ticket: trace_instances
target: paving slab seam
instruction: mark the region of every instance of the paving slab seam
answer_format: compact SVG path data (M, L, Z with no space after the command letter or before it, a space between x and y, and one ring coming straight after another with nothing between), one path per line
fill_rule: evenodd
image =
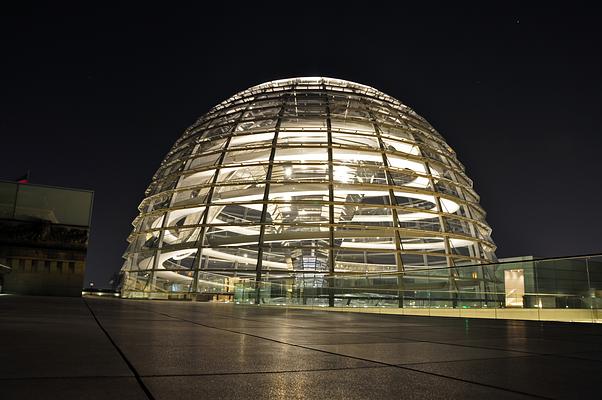
M374 336L392 339L398 339L407 340L411 342L421 342L437 344L446 344L459 346L464 347L480 348L484 349L497 350L501 350L496 348L472 346L458 344L439 342L429 341L416 339L406 338L400 338L388 336L385 334L381 334L375 333ZM320 330L331 331L334 333L339 333L336 328L324 327L316 328L312 328L295 325L294 324L282 323L283 326L293 327L297 329L308 329L306 330L316 329ZM233 316L229 316L222 314L217 314L218 315L230 319L259 322L265 322L260 320L244 318ZM529 354L531 353L523 351L517 350L512 350L512 351L525 353ZM223 329L213 326L207 326L219 329ZM171 318L175 318L172 316L166 315ZM538 355L540 354L534 353Z
M133 376L113 376L107 375L97 376L91 375L85 376L80 375L76 376L44 376L22 377L0 377L0 381L16 381L23 380L27 381L32 380L46 380L65 379L69 380L76 379L131 379Z
M526 354L523 356L518 356L498 357L501 358L514 358L532 356L557 356L572 359L582 360L582 357L573 357L563 354L572 354L577 352L559 353L540 353L521 350L509 350L492 347L482 346L474 346L455 343L451 343L436 341L423 340L404 337L394 337L376 333L375 332L374 336L392 339L397 339L406 340L410 342L414 342L434 344L448 345L467 348L481 349L499 351L509 351ZM160 313L150 309L144 310L158 313L167 317L185 322L191 322L209 328L227 330L227 328L223 328L197 323L193 321L171 315ZM218 313L215 314L219 316L228 319L258 322L263 322L265 321L255 319L245 318ZM285 344L302 347L307 345L302 345L283 342L270 338L248 334L248 335L263 339L270 340ZM298 326L293 324L283 323L283 325L300 329L317 329ZM336 331L336 328L319 328L319 330L329 330ZM231 332L242 334L247 333L231 330ZM316 310L315 313L325 313L325 311ZM565 340L560 340L567 343L572 343L571 341ZM539 326L543 328L543 321ZM594 360L596 362L602 362L602 360ZM384 314L383 316L393 316ZM417 365L422 363L412 363ZM438 318L436 317L426 317L429 318ZM491 329L496 329L492 327ZM310 349L317 350L312 348Z
M274 374L295 373L314 372L337 371L358 370L369 369L388 368L388 365L377 365L373 366L353 367L330 368L314 369L301 369L293 370L271 371L247 372L232 372L210 373L175 374L159 374L141 375L142 378L173 377L183 377L206 376L219 376L242 375L255 375Z
M530 355L522 355L520 356L494 357L477 358L473 358L458 360L448 360L434 361L418 362L400 363L395 365L400 366L410 366L428 364L443 364L453 362L482 361L486 361L497 360L508 359L527 358L534 357Z
M165 319L145 319L133 318L129 318L128 321L138 321L149 322L147 321L158 322L165 321ZM101 316L105 321L108 320L122 320L122 318L110 317L105 316Z
M554 357L557 356L572 359L582 360L584 358L578 357L573 357L563 354L572 354L576 352L560 353L540 353L521 350L510 350L484 346L474 346L462 344L415 339L403 337L394 337L376 333L373 336L394 339L406 340L409 342L413 342L435 344L447 345L459 347L500 351L511 351L517 353L522 353L526 355L522 356L495 357L497 358L515 358L533 356L550 356ZM310 345L302 345L278 341L279 340L261 336L254 336L262 339L271 340L290 345L299 346L312 346ZM223 314L219 314L219 315L229 319L242 320L247 320L257 322L264 322L259 320L254 320L232 316L227 316ZM285 323L284 325L297 328L298 329L316 329L314 328L307 328ZM227 329L208 325L203 325L199 323L199 325L216 329ZM331 330L334 332L336 328L327 329L319 328L319 330ZM164 315L170 318L180 318L166 314ZM197 323L183 318L181 320L183 321ZM231 332L242 334L246 334L247 333L236 331ZM602 360L591 360L597 362L602 362ZM412 365L417 365L423 363L412 363ZM573 343L570 341L562 340L567 343ZM253 336L251 333L247 335ZM354 344L352 343L344 343L347 344ZM309 347L314 350L316 349Z
M134 366L129 360L123 352L112 338L108 332L103 326L86 300L82 299L87 308L101 330L106 336L128 367L130 369L139 385L149 400L155 400L154 397L147 386L145 384Z
M583 358L579 357L569 356L569 354L574 354L578 352L547 353L543 353L531 352L522 350L508 349L503 349L494 347L482 346L474 346L462 344L437 341L422 340L418 339L414 339L402 337L393 337L380 334L375 334L375 335L387 338L396 339L407 340L413 342L447 345L459 347L469 348L490 350L501 351L509 351L517 353L522 353L526 356L559 357L573 359L577 359L581 360ZM591 361L602 362L602 360L593 360ZM582 352L587 354L587 351ZM568 343L574 343L572 342L567 342Z
M231 319L264 323L265 321L257 319L241 317L234 316L229 314L217 313L213 312L215 313L211 313L212 316L218 316L227 319ZM285 322L281 322L283 326L292 327L299 329L316 329L314 328L301 326ZM325 311L317 310L313 311L313 312L324 316ZM237 305L237 307L252 309L254 308L250 306ZM326 328L319 328L322 330L336 330L336 328L324 327ZM155 302L160 304L164 300L154 300L156 301L151 300L150 303ZM289 319L287 314L289 313L285 312L286 318ZM131 301L130 299L125 301Z
M254 319L249 318L235 317L230 315L215 313L216 314L212 314L212 316L216 315L224 318L229 320L236 319L234 320L250 321L254 322L265 323L265 321ZM287 327L291 327L301 329L314 329L312 328L308 328L284 322L283 321L282 325Z
M449 376L433 372L430 372L427 374L439 377L452 379L460 381L479 385L492 388L499 389L510 392L514 393L542 399L551 400L558 400L557 398L544 396L521 391L514 390L510 389L502 388L498 386L482 383L472 381L459 378L449 377ZM412 368L410 366L402 368L404 369L416 372L426 372L421 370Z
M421 340L406 338L399 338L411 341L432 343L439 344L447 344L461 346L494 350L499 350L501 349L487 347L460 345L462 344L447 343ZM229 319L258 322L262 323L265 321L256 319L239 317L220 313L212 313L212 315L217 315ZM281 325L292 327L299 329L317 329L315 328L305 327L287 323L286 322ZM522 321L505 320L506 323L515 326L523 326ZM515 350L511 351L520 352L528 354L541 355L555 355L551 353L532 353L527 351ZM548 321L543 321L539 322L533 321L526 321L537 323L536 327L540 328L541 331ZM319 330L323 330L336 332L337 328L324 327L320 327ZM374 314L383 317L389 317L392 319L400 316L387 314ZM559 337L560 338L548 339L571 343L572 341ZM495 330L499 328L492 326L479 327L479 328L491 330ZM315 310L311 310L315 313L321 314L328 313L327 311ZM468 318L463 318L463 319L480 321L482 319ZM602 336L598 334L588 333L587 336ZM374 334L377 336L392 338L383 334ZM436 317L417 316L415 317L434 318L440 318ZM243 306L243 308L253 308L253 306ZM558 322L562 324L570 324L570 322ZM549 326L550 328L554 328L554 326Z
M357 360L410 371L451 380L477 385L503 391L543 399L556 400L552 398L526 392L506 388L494 385L448 376L431 372L423 371L400 365L366 359L364 358L340 354L324 350L312 348L300 345L288 343L273 339L266 338L256 335L236 331L229 329L216 327L189 320L146 308L145 310L149 311L172 318L187 321L193 324L206 327L257 338L267 340L278 343L291 346L319 352Z

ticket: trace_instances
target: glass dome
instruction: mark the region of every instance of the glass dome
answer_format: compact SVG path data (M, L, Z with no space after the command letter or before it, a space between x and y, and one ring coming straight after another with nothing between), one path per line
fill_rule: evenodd
M123 297L160 297L175 294L198 293L233 294L239 282L303 282L312 287L323 285L330 277L389 273L487 263L495 260L495 249L479 198L455 153L438 132L411 109L393 98L371 87L332 78L308 77L267 82L239 93L216 106L184 132L166 156L147 189L125 254Z

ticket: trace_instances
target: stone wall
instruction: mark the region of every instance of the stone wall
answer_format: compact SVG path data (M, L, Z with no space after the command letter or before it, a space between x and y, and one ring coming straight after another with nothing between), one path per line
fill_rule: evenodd
M50 224L30 223L10 221L0 221L0 264L11 267L11 271L3 274L2 292L14 294L35 295L81 296L84 277L88 229L79 227L67 227Z

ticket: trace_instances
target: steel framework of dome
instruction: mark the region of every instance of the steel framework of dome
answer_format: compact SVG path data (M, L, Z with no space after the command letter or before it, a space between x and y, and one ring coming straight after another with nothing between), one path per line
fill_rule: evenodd
M365 276L391 277L406 289L416 280L399 278L399 274L438 268L450 277L442 287L453 288L455 266L489 263L495 260L494 247L479 198L455 153L434 128L407 106L371 87L337 79L312 77L271 81L236 94L204 115L178 139L153 177L128 240L122 293L123 297L154 297L192 293L234 293L242 283L267 282L283 284L287 289L275 290L267 299L291 297L292 288L299 288L317 299L325 293L319 288L334 287L332 277L354 277L348 285ZM470 286L478 293L487 280L478 269ZM251 302L260 300L251 294Z

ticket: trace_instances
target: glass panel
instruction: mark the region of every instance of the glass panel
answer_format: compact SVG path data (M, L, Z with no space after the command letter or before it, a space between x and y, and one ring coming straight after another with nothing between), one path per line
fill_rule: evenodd
M229 225L240 224L247 225L260 223L261 218L261 214L263 206L260 204L235 204L231 205L214 206L210 208L207 224L222 224Z
M540 308L589 308L584 300L589 290L587 267L585 259L566 259L562 260L547 260L535 261L535 276L538 295L535 299L531 296L528 300L528 306L534 306Z
M364 186L354 185L334 184L334 193L335 201L342 201L352 203L357 203L377 205L390 205L389 191L385 188L374 185L366 185Z
M357 134L348 134L336 132L332 132L332 139L333 145L337 146L338 145L342 146L355 147L367 147L375 149L380 149L379 143L375 136L368 136Z
M267 165L253 165L255 166L240 167L222 168L220 170L217 182L220 183L224 182L231 183L248 183L253 184L265 181L267 173L268 167Z
M261 201L263 198L265 190L265 184L250 185L246 184L241 185L215 186L212 201L214 203L247 203L253 201Z
M148 270L152 269L154 260L154 251L148 252L136 252L135 253L133 249L128 256L129 268L134 271L139 270Z
M142 251L151 249L155 249L159 248L160 238L160 231L152 231L148 232L132 235L131 251Z
M262 131L274 129L277 121L276 119L267 119L263 120L245 121L238 124L235 131L236 134L243 132ZM235 145L240 147L241 143L240 142L236 142ZM261 138L255 138L262 141L267 139ZM268 137L269 135L265 136Z
M394 242L393 238L388 238L392 241L382 240L376 242L369 239L362 242L362 238L356 238L360 241L351 241L347 238L342 240L341 248L336 251L335 272L357 273L394 272L398 270L396 258L394 251ZM386 247L393 247L393 249L384 249L377 251L372 247L386 245ZM351 243L355 247L348 247ZM361 251L359 247L365 247Z
M247 246L245 247L225 247L217 248L205 247L201 249L202 259L201 269L206 270L217 271L224 270L228 271L233 270L238 270L253 271L256 269L257 259L257 246Z
M290 185L272 184L270 187L269 200L290 201L297 201L306 200L311 201L314 203L307 206L311 208L326 206L323 202L328 200L329 193L328 186L324 184L308 184L300 183L292 186Z
M149 215L144 216L141 223L139 231L143 232L155 229L160 229L162 226L164 218L164 212L159 212L161 213L156 213Z
M269 243L264 248L262 262L262 270L275 272L286 271L328 271L328 247L326 239L318 240L301 240L289 242L295 246L284 246L278 243Z
M124 283L123 283L128 289L127 296L131 298L144 297L144 292L150 291L150 272L129 272L125 274Z
M326 148L316 147L299 148L289 147L285 147L276 149L275 162L293 162L297 163L316 162L323 162L328 161L328 153Z
M370 164L383 164L383 159L381 153L377 152L362 151L358 150L353 150L337 148L333 148L333 161L338 161L342 163L351 163L355 165Z
M222 153L220 152L210 154L200 154L198 157L191 160L190 161L188 168L192 169L211 166L216 165Z
M595 257L589 257L586 259L587 263L586 265L588 273L589 283L589 290L585 300L590 308L602 309L602 256Z
M201 230L202 229L198 227L194 228L181 228L177 226L173 226L165 229L164 232L163 243L163 247L171 245L179 244L184 243L196 243L200 235Z
M395 140L386 138L382 138L386 149L390 151L399 152L405 153L413 155L419 155L420 153L418 147L414 144L407 141Z
M197 248L185 248L178 250L163 250L158 254L159 262L159 270L166 270L177 271L180 270L188 270L193 269L197 251ZM170 275L169 273L164 275Z
M312 163L306 162L302 163L284 162L283 163L274 165L272 172L272 181L284 181L307 182L328 182L328 166L324 163Z
M252 120L276 117L280 111L280 107L276 107L256 108L265 105L270 105L270 103L261 102L263 103L256 102L251 108L242 115L244 120L250 119ZM273 103L278 103L277 101Z
M14 210L18 185L15 183L10 183L0 182L0 218L12 218L14 215Z
M231 149L244 148L250 146L271 146L274 136L274 132L267 132L269 133L249 134L236 136L232 137L228 149L231 150Z
M141 212L150 212L161 209L167 206L171 200L172 194L170 193L165 193L163 194L159 194L151 197L147 197L141 204L139 208Z
M189 292L193 281L193 273L190 271L166 271L158 270L154 272L154 280L153 291L161 293L162 297L166 293L185 293Z
M210 189L209 187L194 187L196 188L185 190L179 190L173 193L171 204L172 207L181 207L189 205L194 205L206 203L205 202Z
M300 129L305 130L305 129L312 130L326 130L326 119L323 117L306 117L300 118L288 117L286 118L282 118L281 125L281 130L296 130Z
M209 247L222 247L220 246L232 247L247 246L255 243L256 244L259 238L260 230L258 226L249 227L245 226L236 226L220 225L207 228L206 239Z
M278 140L278 145L317 144L327 144L328 135L326 131L296 131L293 130L289 131L283 131L279 133Z
M340 229L345 229L345 227L357 227L357 229L366 228L375 229L379 227L389 227L393 226L392 208L388 207L375 207L368 203L361 203L355 202L354 204L338 205L335 206L335 223L339 223ZM388 198L382 199L388 203Z
M90 216L93 194L90 192L46 187L27 185L19 185L19 189L17 195L17 205L15 211L15 218L25 220L42 220L58 224L77 225L88 226L90 222Z
M374 127L372 123L368 121L364 121L352 120L349 119L345 120L341 120L336 118L332 118L331 124L331 128L333 132L351 132L369 134L374 134Z
M268 146L267 148L253 149L244 150L240 151L229 151L227 152L222 165L226 166L232 164L246 164L263 163L268 161L270 154L271 150Z

